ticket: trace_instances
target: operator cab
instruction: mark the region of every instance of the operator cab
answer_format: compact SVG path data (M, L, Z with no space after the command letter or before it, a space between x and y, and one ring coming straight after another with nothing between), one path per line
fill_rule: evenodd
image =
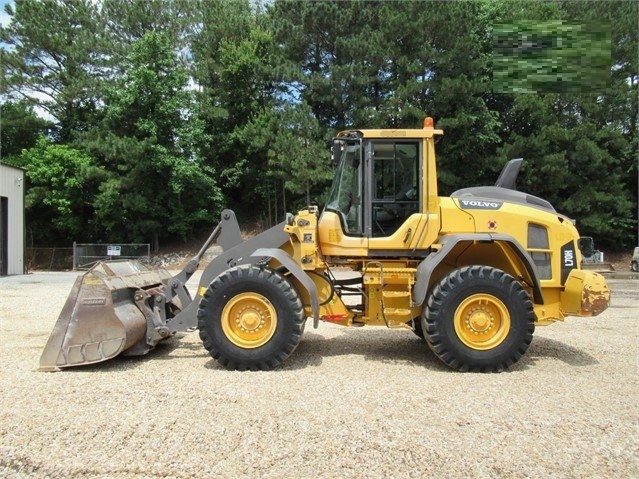
M336 213L339 217L343 233L348 236L369 237L382 237L391 236L411 215L419 212L421 183L420 158L420 142L416 140L364 139L353 132L349 137L336 138L335 143L334 154L339 154L339 161L332 189L324 211Z
M424 120L423 129L369 130L352 130L339 133L333 142L333 158L337 165L333 185L325 207L319 220L319 237L321 250L324 255L345 257L422 256L426 251L420 251L420 245L430 244L435 240L439 227L439 209L436 183L434 137L444 132L434 129L433 119L429 117Z

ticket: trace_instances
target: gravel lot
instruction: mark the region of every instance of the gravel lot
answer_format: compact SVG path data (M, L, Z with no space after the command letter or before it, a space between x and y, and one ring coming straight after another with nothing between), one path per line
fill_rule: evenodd
M76 273L38 273L0 278L0 402L0 477L103 478L175 477L180 478L275 478L566 477L639 478L639 433L638 342L639 280L611 279L612 307L597 319L570 318L563 324L538 328L527 355L508 372L497 374L456 373L445 368L412 332L372 328L348 329L322 323L317 331L309 324L299 347L281 367L271 372L230 372L220 367L202 347L196 331L173 339L145 358L117 359L92 367L47 374L35 371L42 350L73 283Z

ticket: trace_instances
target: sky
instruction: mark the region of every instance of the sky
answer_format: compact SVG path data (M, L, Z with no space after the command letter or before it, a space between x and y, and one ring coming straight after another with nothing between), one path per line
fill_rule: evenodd
M6 13L5 10L5 5L8 4L13 4L13 0L0 0L0 23L2 26L6 26L10 18Z

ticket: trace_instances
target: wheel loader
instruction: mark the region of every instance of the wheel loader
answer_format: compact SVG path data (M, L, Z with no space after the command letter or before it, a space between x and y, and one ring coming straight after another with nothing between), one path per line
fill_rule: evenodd
M219 223L195 257L175 276L135 261L101 262L77 279L41 356L40 369L48 371L105 361L118 355L142 355L176 332L198 329L203 345L218 362L232 370L271 370L283 362L298 346L307 322L336 324L348 327L377 326L412 330L448 367L461 371L502 371L518 361L530 346L535 327L563 320L567 316L597 316L609 306L610 291L602 275L580 269L579 234L572 220L556 211L548 201L514 189L521 159L508 161L495 185L460 189L447 198L438 196L435 139L443 133L428 116L420 129L375 129L343 131L333 140L332 151L336 167L333 187L322 211L312 205L244 242L234 212L224 209ZM185 285L212 242L217 242L224 251L206 266L193 298Z

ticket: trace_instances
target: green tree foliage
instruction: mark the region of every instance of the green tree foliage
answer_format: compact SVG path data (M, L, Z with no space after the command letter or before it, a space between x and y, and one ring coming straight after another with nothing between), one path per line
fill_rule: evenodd
M532 3L520 4L520 18L540 18L544 20L594 22L610 26L612 72L607 85L600 85L594 92L590 87L581 92L566 94L535 94L503 95L510 100L501 110L507 128L499 151L502 158L524 157L528 163L524 168L522 188L548 200L560 211L576 219L582 234L594 236L602 247L620 248L636 241L637 195L637 164L639 160L637 145L637 56L627 55L629 44L637 48L637 4L632 2L609 2L605 4L588 2Z
M140 39L149 32L161 32L169 38L171 42L181 48L186 45L186 33L193 21L194 0L103 0L101 13L104 19L105 35L109 38L115 58L114 67L124 67L117 62L127 55L128 49L132 43Z
M598 9L608 10L612 31L612 75L610 88L598 98L599 114L596 120L621 134L624 140L623 153L618 156L621 163L622 176L621 181L624 186L623 196L633 201L632 213L633 211L634 232L637 233L639 182L639 125L638 121L639 109L639 50L639 5L635 2L615 2L607 8L603 5L597 5ZM631 236L623 233L622 245L636 245L638 240L637 235ZM586 7L582 4L576 7Z
M110 238L132 241L151 241L157 249L160 240L175 236L182 238L196 227L211 221L221 209L221 194L212 171L202 166L196 144L202 133L202 123L191 115L194 107L192 90L187 89L188 77L184 68L180 66L168 36L150 31L133 43L127 62L126 74L106 91L104 117L101 123L81 139L80 144L94 155L109 173L108 180L101 185L95 201L96 218Z
M312 198L313 186L325 184L332 178L332 174L326 142L321 141L321 128L319 123L313 115L308 105L302 103L291 106L287 106L276 113L276 133L271 136L272 142L269 148L269 171L275 173L283 182L285 188L293 194L305 195L305 205L318 204L317 198Z
M74 132L86 129L91 120L91 114L95 108L96 78L99 68L101 53L100 41L96 33L100 28L100 18L95 1L87 0L14 0L14 7L7 3L5 9L12 19L8 26L0 27L0 41L11 48L2 48L0 59L4 77L2 93L18 99L27 99L35 102L56 120L59 137L62 142L70 141Z
M601 247L624 246L637 241L638 87L638 2L616 0L597 2L582 0L485 0L380 2L368 0L337 1L291 0L256 1L162 0L16 0L8 10L12 21L0 30L3 76L3 155L33 148L34 132L42 129L27 106L15 102L27 97L51 114L57 134L50 136L54 141L86 156L100 174L85 176L83 198L76 198L86 208L84 233L98 238L155 241L195 234L215 221L217 212L223 206L235 208L241 218L277 221L284 211L320 201L330 179L328 139L344 128L419 127L425 115L433 116L445 133L438 143L438 179L442 195L462 187L493 183L506 159L521 156L526 160L518 186L548 200L562 212L575 218L584 234L593 235ZM571 26L595 24L610 43L610 78L564 92L520 93L496 88L493 51L494 25L522 23L534 31L541 25ZM570 63L585 57L583 45L560 57ZM42 206L67 215L69 211L45 204L41 195Z
M14 102L6 102L0 108L0 160L7 162L9 157L20 154L22 150L34 146L39 136L45 133L52 127L51 123L37 116L31 106L26 101L18 101Z
M525 157L527 162L519 183L519 187L551 201L557 210L577 219L581 233L600 238L599 244L609 246L622 241L633 225L630 213L633 205L631 197L624 189L623 157L627 142L620 133L608 128L599 126L591 120L581 118L569 120L563 113L575 109L577 102L563 99L556 95L549 95L541 102L528 100L516 102L515 111L521 120L533 125L524 136L514 133L500 151L505 158Z
M401 123L391 116L378 113L393 91L394 85L392 75L395 65L389 43L395 42L394 38L385 36L389 32L384 30L385 21L407 12L405 2L389 3L357 0L349 2L329 1L299 1L281 0L275 2L269 9L274 34L283 54L282 76L291 96L307 103L322 126L339 130L355 124L363 124L370 127L395 126L388 123ZM392 33L404 37L404 32ZM406 32L407 39L411 36L412 32Z
M198 115L204 121L206 134L201 140L206 163L216 171L225 187L225 193L229 205L243 213L254 214L256 204L262 204L271 197L262 183L268 167L266 150L255 150L255 142L243 133L246 126L266 111L271 111L275 106L279 90L276 79L278 59L275 41L268 29L263 14L253 9L248 1L222 2L202 1L200 5L200 16L197 23L198 27L192 31L191 47L193 51L195 81L200 87Z
M300 208L306 205L319 204L323 196L323 189L316 186L327 184L332 176L331 168L327 153L326 142L321 141L321 127L308 105L302 103L291 106L287 104L280 109L265 111L254 120L248 123L237 135L239 140L248 144L250 154L255 155L266 154L266 167L262 175L262 180L258 192L266 198L269 225L284 217L286 211ZM287 191L295 196L305 195L300 200L287 204ZM281 187L281 198L277 193Z
M92 214L93 193L99 183L105 176L104 171L94 163L93 159L85 153L66 145L54 144L42 135L33 147L23 150L15 163L26 170L27 184L25 203L30 242L34 244L63 244L68 237L81 241L90 239L89 228L93 221Z

